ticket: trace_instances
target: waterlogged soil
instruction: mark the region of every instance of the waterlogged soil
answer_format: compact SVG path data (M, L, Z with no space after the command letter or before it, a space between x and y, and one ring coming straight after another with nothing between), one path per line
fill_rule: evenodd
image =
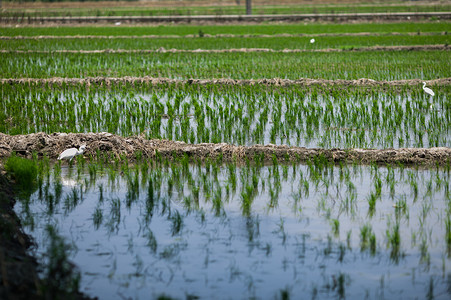
M55 133L51 134L39 133L12 136L0 133L0 158L8 157L14 152L20 155L31 158L35 153L39 157L46 156L52 159L57 159L58 155L67 148L78 147L86 144L85 157L96 157L100 153L108 159L113 160L126 158L131 161L139 157L150 159L162 158L177 159L186 155L193 161L203 161L207 159L220 159L226 162L230 161L245 162L259 156L266 162L273 162L275 157L279 161L292 161L305 162L320 157L336 163L340 162L369 164L373 163L382 164L421 165L427 166L438 165L448 165L451 160L451 148L446 147L424 148L376 149L329 149L296 147L268 144L269 145L237 146L224 143L216 144L212 143L188 144L184 142L154 139L147 139L142 136L123 137L109 133Z

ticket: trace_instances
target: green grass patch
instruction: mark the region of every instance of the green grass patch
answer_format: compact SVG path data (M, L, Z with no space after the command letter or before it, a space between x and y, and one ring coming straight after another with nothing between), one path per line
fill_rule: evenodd
M5 165L5 169L16 182L19 187L26 189L31 189L36 182L37 174L37 166L35 161L26 159L13 155L7 159Z

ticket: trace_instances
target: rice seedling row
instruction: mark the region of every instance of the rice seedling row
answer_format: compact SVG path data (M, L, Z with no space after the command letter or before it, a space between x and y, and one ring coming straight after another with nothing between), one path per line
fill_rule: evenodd
M436 51L418 52L401 51L397 52L333 53L171 53L127 54L116 53L106 54L60 53L51 55L35 53L27 54L3 54L4 59L0 63L0 68L3 78L27 78L72 77L77 78L101 76L113 77L136 76L167 77L177 79L200 78L222 78L245 79L271 78L294 79L302 78L347 79L370 78L376 80L393 80L415 78L430 79L451 77L449 55L447 51Z
M156 50L161 48L170 49L222 49L245 48L261 48L278 50L289 49L298 49L311 50L329 48L336 48L340 49L379 46L424 45L447 44L451 44L451 36L445 35L411 36L397 36L376 36L372 37L364 36L333 36L317 37L314 44L310 43L310 37L244 38L239 37L231 38L222 37L220 38L207 38L185 39L174 38L130 39L125 38L103 39L92 39L94 38L82 39L78 38L75 40L64 38L65 39L13 40L0 40L0 49L9 50L43 50L47 51L64 49L67 50L88 50L111 49L145 49Z
M265 166L257 159L244 165L222 164L218 159L190 165L186 156L176 161L163 160L141 161L133 165L122 159L107 162L100 152L97 157L77 158L73 165L50 165L48 159L38 161L38 181L34 191L24 194L17 210L27 228L38 240L38 252L45 258L47 245L46 225L51 224L54 233L61 235L72 248L70 257L82 270L81 287L93 296L113 297L118 294L136 297L157 297L164 294L170 297L228 295L255 297L277 296L285 293L291 296L306 295L317 297L361 298L366 295L403 296L407 297L447 295L451 251L451 199L449 191L450 175L449 168L415 169L387 166L333 165L319 158L304 165L273 163Z
M285 24L261 24L235 25L177 25L141 26L137 27L133 26L99 26L92 30L92 27L81 26L73 27L68 26L54 27L0 27L0 36L43 36L50 35L54 36L81 35L116 36L129 35L133 36L148 35L174 35L179 36L194 35L198 36L200 33L212 35L222 34L245 35L259 35L292 34L296 35L303 34L327 34L342 33L346 34L368 32L366 33L389 34L395 32L402 33L447 32L451 32L451 23L442 21L434 22L418 22L380 23L376 24L372 23L342 24L329 24L313 23L305 24L301 23Z
M316 87L307 88L298 86L280 87L255 86L177 85L154 86L145 84L136 86L120 86L89 88L85 86L49 87L21 84L8 85L4 84L1 91L0 122L0 131L9 134L23 134L33 132L108 132L125 136L140 135L153 138L183 141L190 143L227 143L239 145L271 144L286 144L296 146L332 148L450 147L450 91L448 87L434 87L437 94L432 100L419 87L411 90L384 92L362 88L354 88L347 90Z

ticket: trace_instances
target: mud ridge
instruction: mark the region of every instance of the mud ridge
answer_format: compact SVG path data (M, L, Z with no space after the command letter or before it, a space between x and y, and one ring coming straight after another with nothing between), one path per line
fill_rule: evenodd
M197 49L193 50L185 49L166 49L162 47L158 49L144 49L140 50L136 49L113 49L91 50L7 50L1 49L0 53L14 53L18 54L35 53L44 54L61 53L84 54L96 54L101 53L105 54L126 53L140 54L155 53L244 53L259 52L282 53L292 53L315 52L353 52L376 51L421 51L444 50L451 50L448 44L442 45L423 45L401 46L379 46L363 47L341 48L309 49L288 49L278 50L267 48L241 48L219 49Z
M47 156L51 159L56 159L63 150L72 147L78 147L83 144L88 145L84 154L87 157L96 157L97 153L104 153L112 160L126 157L133 162L139 152L143 158L150 160L160 158L176 159L186 155L193 161L221 158L224 162L231 161L244 162L248 160L253 160L255 156L263 157L264 162L272 162L275 156L279 161L293 161L306 162L321 156L334 163L339 162L369 164L373 163L382 164L422 165L424 166L449 165L451 161L451 148L446 147L426 148L374 149L328 149L297 147L291 147L284 145L273 145L237 146L224 143L216 144L209 143L195 144L188 144L183 142L163 140L148 140L141 136L123 137L109 133L55 133L51 134L39 133L12 136L0 133L0 158L8 157L13 151L22 156L31 157L35 153L39 156Z
M296 80L275 78L269 79L243 79L243 80L223 78L215 79L188 79L184 80L161 77L149 77L151 76L139 77L126 76L124 77L98 77L76 78L63 78L59 77L45 78L0 78L0 84L38 84L51 86L64 84L69 85L93 85L108 86L122 84L150 84L154 85L167 84L178 84L183 85L187 84L204 85L214 84L223 85L256 85L258 84L272 86L288 86L292 85L307 86L340 86L385 87L392 86L396 87L409 86L415 86L420 85L424 80L428 85L441 86L447 86L451 85L451 78L441 78L432 80L412 79L388 81L363 78L352 80L346 80L340 79L334 80L302 78Z

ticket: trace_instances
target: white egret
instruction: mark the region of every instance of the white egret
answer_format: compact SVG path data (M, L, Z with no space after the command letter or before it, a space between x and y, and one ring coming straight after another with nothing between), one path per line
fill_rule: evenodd
M313 37L310 41L311 45L312 44L316 41L315 40Z
M79 147L79 151L75 148L71 148L64 151L59 155L58 160L66 159L67 160L71 161L75 156L83 154L84 150L86 149L86 145L83 145Z
M436 95L435 94L431 89L426 87L426 82L423 82L423 88L424 92L432 96Z

